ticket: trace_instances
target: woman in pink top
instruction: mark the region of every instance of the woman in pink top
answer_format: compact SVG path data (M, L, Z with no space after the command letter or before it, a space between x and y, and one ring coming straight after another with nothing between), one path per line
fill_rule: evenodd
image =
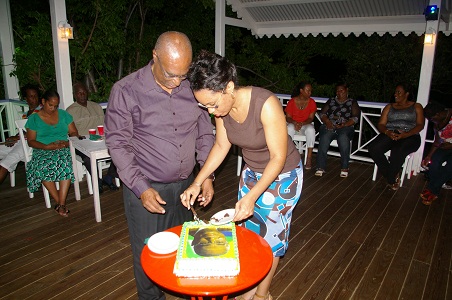
M288 103L285 109L287 126L289 136L293 139L295 134L303 135L306 136L306 141L308 150L307 159L305 165L305 169L309 170L312 166L312 154L315 141L315 129L312 123L314 119L317 108L315 101L311 98L312 86L310 83L300 82L295 88L291 96L292 98ZM302 152L301 146L299 151Z
M430 121L434 123L435 137L434 143L431 147L429 152L422 162L422 166L429 169L428 170L429 181L426 189L421 193L422 203L429 206L433 201L437 199L440 193L442 185L452 178L452 108L447 108L437 103L429 103L424 109L424 116Z

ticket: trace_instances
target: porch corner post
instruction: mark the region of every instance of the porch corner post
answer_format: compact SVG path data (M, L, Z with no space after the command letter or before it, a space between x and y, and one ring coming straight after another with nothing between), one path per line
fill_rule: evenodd
M215 52L221 56L225 56L225 15L226 13L225 0L215 0L216 2L215 7Z
M428 103L431 86L432 74L433 70L437 36L439 27L440 17L436 20L432 20L426 21L426 32L433 29L435 33L433 36L433 44L424 44L418 90L417 97L417 102L421 104L424 108ZM414 157L413 166L413 175L417 175L420 171L420 165L422 160L425 147L426 134L426 130L420 131L421 141L421 146L416 153ZM437 5L439 10L439 15L441 14L441 0L430 0L429 3L431 5Z
M5 91L5 99L19 99L19 85L17 77L8 75L14 70L13 60L14 48L14 42L12 30L12 24L10 6L10 0L0 0L0 37L1 55L3 63L2 68L3 79ZM14 126L15 129L15 123Z
M51 17L52 34L55 64L56 77L57 85L57 89L60 95L60 108L65 109L73 103L72 82L70 61L69 52L69 44L68 39L61 38L58 29L58 24L63 21L67 21L66 12L65 0L49 0Z

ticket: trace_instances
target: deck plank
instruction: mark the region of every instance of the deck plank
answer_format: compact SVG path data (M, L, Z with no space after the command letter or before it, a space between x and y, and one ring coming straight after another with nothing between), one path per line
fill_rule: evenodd
M419 195L426 183L422 174L405 181L403 187L396 192L388 190L380 175L375 182L371 180L373 164L352 162L348 179L339 178L340 162L338 158L328 157L328 172L322 177L314 177L314 170L305 171L302 196L293 213L289 249L281 260L271 286L271 292L275 300L312 299L450 299L452 294L452 191L442 189L440 199L428 207L420 203ZM61 218L51 209L45 208L42 192L35 193L35 198L29 200L26 188L23 167L19 166L16 173L16 188L9 187L9 179L1 186L0 223L0 299L137 299L132 264L132 258L122 199L122 187L117 191L106 191L101 195L102 223L95 222L92 196L88 195L86 182L81 182L82 200L77 202L72 188L69 193L67 202L71 212L69 218ZM206 208L194 205L201 218L207 220L217 211L236 206L239 179L236 175L236 155L230 155L217 173L214 201ZM165 291L168 300L184 300L184 296Z

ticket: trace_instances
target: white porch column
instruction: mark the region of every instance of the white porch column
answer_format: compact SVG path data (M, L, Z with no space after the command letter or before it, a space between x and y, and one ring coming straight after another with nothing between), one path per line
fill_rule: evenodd
M10 9L10 4L9 0L0 0L0 41L2 60L3 64L2 67L3 79L5 90L5 99L19 99L19 85L17 77L13 77L9 75L14 69L13 63L14 45L12 30L11 14Z
M58 94L60 94L60 108L65 109L73 103L72 83L70 62L69 53L69 45L67 39L60 38L60 34L58 28L59 23L67 20L66 11L65 0L49 0L51 17L52 31L56 76Z
M225 55L225 20L224 22L226 6L225 5L225 0L216 0L215 19L215 52L220 55L223 56Z
M424 44L421 68L419 82L417 97L417 102L420 103L424 108L428 103L431 86L432 74L433 70L437 36L438 32L440 19L441 17L439 16L438 20L426 21L426 32L434 31L433 40L433 44ZM426 130L424 130L420 133L421 139L421 145L418 151L416 152L413 163L413 174L415 175L420 172L420 166L423 156L425 146ZM441 0L430 0L430 5L437 5L439 9L439 15L441 15Z
M226 5L225 0L216 0L215 17L215 52L221 56L225 56L225 37L226 25L228 25L250 29L248 25L242 20L228 17L226 17Z

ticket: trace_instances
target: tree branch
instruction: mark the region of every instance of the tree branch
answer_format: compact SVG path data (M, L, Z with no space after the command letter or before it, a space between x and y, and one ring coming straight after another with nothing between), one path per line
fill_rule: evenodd
M94 30L96 26L99 13L99 11L97 8L96 13L95 20L93 25L91 31L84 48L81 53L83 55L86 51L90 42L90 41L92 38Z

